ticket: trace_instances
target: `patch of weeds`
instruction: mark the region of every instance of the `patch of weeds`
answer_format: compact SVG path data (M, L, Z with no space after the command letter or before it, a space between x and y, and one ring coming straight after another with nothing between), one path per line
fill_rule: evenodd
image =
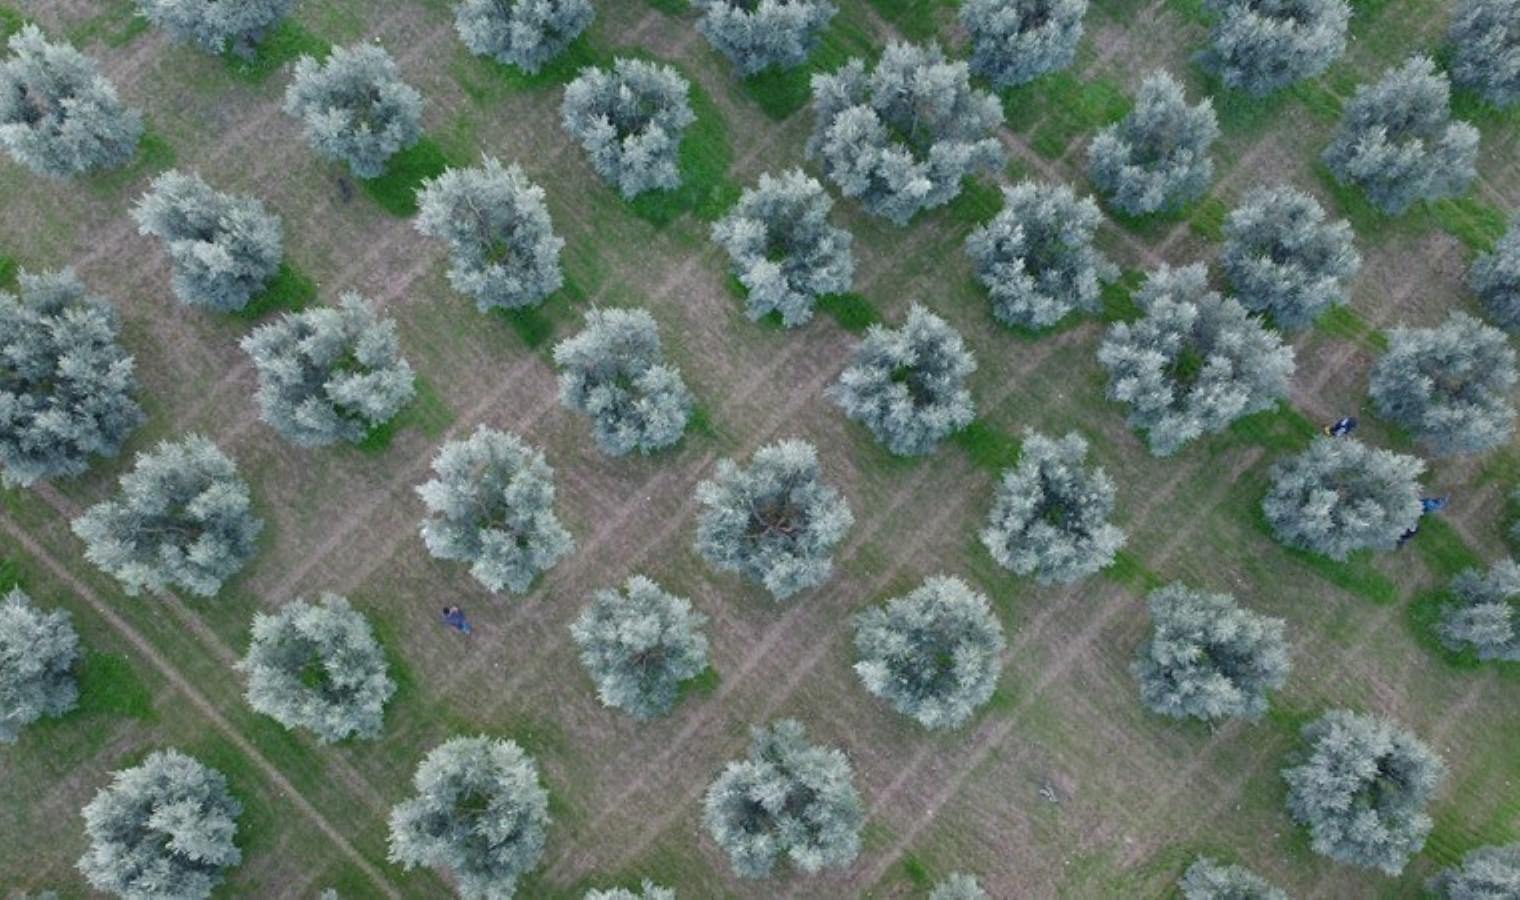
M7 40L13 35L19 32L23 26L25 20L21 13L8 7L0 6L0 40Z
M0 255L0 290L12 290L16 289L19 264L12 258Z
M1021 446L1020 441L995 429L979 418L952 436L952 441L964 450L975 464L996 474L1017 464Z
M437 393L426 380L418 376L414 382L415 395L409 405L389 420L373 427L355 446L360 452L375 453L383 451L390 443L396 432L403 428L415 429L430 438L437 438L453 422L454 416Z
M1344 590L1380 605L1386 605L1396 602L1398 598L1398 589L1395 583L1372 566L1374 555L1371 551L1361 551L1350 556L1344 561L1337 561L1328 557L1293 548L1281 547L1284 553L1325 580Z
M0 558L0 593L7 593L11 590L21 586L21 578L19 570L15 563L8 559Z
M256 295L241 309L232 314L236 317L248 322L256 321L275 312L294 312L302 310L314 304L317 298L317 287L312 279L292 266L288 261L282 261L278 271L262 292Z
M531 74L516 66L504 64L490 58L477 58L490 70L493 75L511 89L517 91L534 90L566 84L575 79L583 68L602 65L608 62L593 46L588 35L583 33L561 53Z
M982 224L996 216L1002 207L1003 201L1002 189L997 185L985 183L968 177L963 179L960 192L945 208L945 213L950 221L966 230Z
M1360 341L1366 339L1372 328L1360 314L1345 304L1332 306L1315 319L1312 327L1326 336L1342 339Z
M1133 552L1121 549L1115 555L1112 563L1100 571L1101 575L1111 581L1140 593L1148 593L1164 585L1166 581L1147 568Z
M712 695L721 683L721 677L716 670L710 666L692 678L680 683L678 687L678 702L692 696L701 697L707 697Z
M1045 158L1060 158L1077 137L1120 119L1131 109L1132 102L1118 82L1110 77L1084 81L1068 70L1049 75L1030 83L1005 90L1000 94L1009 128L1022 131L1035 127L1030 139L1030 147Z
M813 74L832 72L853 57L871 57L875 51L870 36L836 16L805 64L787 69L770 67L740 81L740 89L772 119L778 121L787 119L803 108L811 99L811 78Z
M441 147L431 138L424 136L415 143L392 156L383 175L372 179L356 179L363 190L382 208L396 216L410 217L418 211L416 195L423 182L442 174L449 166L449 161Z
M915 886L921 889L928 889L932 884L933 879L927 866L915 856L911 854L902 856L901 863L905 876Z
M140 138L133 157L123 167L98 173L90 179L93 186L108 192L118 191L133 183L140 177L173 168L177 161L177 153L166 138L146 125Z
M1223 226L1229 211L1223 201L1216 197L1210 196L1197 205L1188 219L1189 230L1207 240L1218 242L1224 239Z
M940 10L954 8L954 0L868 0L871 7L906 37L914 41L925 41L935 37L938 30L937 14Z
M73 714L106 714L147 721L155 717L152 693L131 665L126 656L87 651L77 669L77 680L80 693L79 702Z
M496 308L493 313L505 321L524 343L531 349L537 349L545 345L554 334L554 324L537 305L523 308L513 309Z
M1115 280L1103 285L1100 294L1101 307L1099 317L1102 322L1109 323L1139 319L1144 312L1133 298L1133 293L1144 283L1145 274L1137 270L1126 270Z
M641 218L662 226L689 212L702 221L717 221L737 200L742 190L729 179L728 173L733 154L726 124L719 109L696 82L690 79L689 101L696 117L683 136L678 152L681 183L676 189L644 192L626 203Z
M320 61L329 55L332 48L328 42L309 32L294 19L286 17L254 45L249 56L240 56L230 48L221 55L229 72L238 78L251 82L260 82L289 63L308 55Z
M853 333L862 333L871 326L882 322L882 318L873 306L861 295L853 293L822 295L817 300L817 309L832 317L842 328Z
M1340 97L1320 79L1295 83L1286 89L1287 94L1302 103L1311 116L1325 122L1334 123L1339 122L1342 114L1342 103Z
M649 6L666 14L679 17L683 15L690 9L687 0L646 0Z
M1426 208L1436 225L1455 237L1471 250L1477 252L1488 252L1504 235L1508 226L1508 218L1504 212L1473 197L1469 196L1457 198L1444 198L1426 203Z
M1185 21L1194 24L1206 25L1210 23L1210 18L1205 9L1203 0L1166 0L1166 6Z
M1468 569L1480 569L1485 566L1482 557L1467 546L1454 528L1439 516L1426 516L1421 521L1419 531L1411 542L1429 568L1440 578L1448 580Z
M1295 452L1306 449L1319 430L1312 421L1296 410L1280 403L1276 408L1259 412L1236 420L1229 426L1227 433L1233 440L1262 447L1270 451Z
M114 48L123 47L147 30L150 24L146 18L140 14L137 3L132 0L119 0L108 5L105 10L80 23L67 33L70 43L80 46L98 42Z

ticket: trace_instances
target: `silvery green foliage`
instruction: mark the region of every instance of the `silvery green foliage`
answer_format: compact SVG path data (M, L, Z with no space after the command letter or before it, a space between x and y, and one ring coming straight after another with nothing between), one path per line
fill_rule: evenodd
M1113 481L1102 468L1087 468L1084 464L1089 446L1075 431L1058 440L1033 432L1024 439L1016 467L1004 473L986 526L979 537L997 563L1022 575L1033 575L1041 584L1070 583L1106 568L1126 541L1123 532L1110 523L1116 494Z
M369 179L382 175L391 156L415 143L421 136L422 95L400 79L399 71L390 55L377 44L362 44L344 48L334 48L324 63L305 55L295 62L293 79L286 92L284 112L302 121L305 138L320 157L346 164L356 177Z
M176 41L189 44L206 53L219 54L230 48L246 52L271 28L278 24L289 12L293 0L141 0L137 2L142 15Z
M922 585L905 596L894 598L857 616L854 640L859 660L853 667L868 691L930 730L957 728L992 697L999 674L1001 654L1005 647L1001 626L984 596L956 578L940 576L926 579Z
M141 423L144 415L132 396L137 388L133 359L119 343L119 322L114 310L106 300L89 294L71 269L37 275L20 272L20 296L0 291L0 484L27 486L38 480L84 473L92 455L115 456L127 436Z
M821 482L816 454L812 445L794 438L757 449L748 469L740 469L732 459L720 460L715 477L698 483L697 498L700 504L696 548L710 563L760 584L779 601L824 582L832 572L832 552L855 521L847 503L837 490Z
M450 868L460 897L487 900L512 897L519 877L536 867L542 855L548 821L548 794L540 782L536 762L513 741L479 736L452 738L430 751L418 766L413 781L417 796L393 806L390 816L390 860L408 869L418 866Z
M1252 189L1224 221L1225 242L1220 261L1230 286L1239 302L1252 311L1268 314L1276 327L1283 330L1303 329L1331 306L1345 303L1348 287L1360 268L1361 258L1355 248L1351 228L1344 219L1327 224L1323 208L1312 196L1288 186Z
M179 300L188 305L223 312L238 311L276 275L282 259L282 226L279 217L267 213L259 199L216 192L198 176L172 170L157 177L131 212L142 234L161 239L173 266L172 289Z
M45 613L33 606L27 594L18 588L14 588L0 600L0 744L15 743L22 729L41 718L62 716L76 705L78 692L73 669L80 656L78 639L67 612L56 609Z
M980 886L976 878L969 874L957 872L935 884L929 895L929 900L988 900L989 896Z
M1178 582L1152 591L1147 598L1153 628L1131 669L1140 682L1141 701L1155 713L1175 718L1196 718L1210 723L1232 717L1257 720L1268 710L1267 694L1283 687L1290 667L1282 620L1259 615L1239 606L1231 595L1193 590Z
M1092 313L1100 309L1102 284L1117 277L1117 269L1093 244L1094 233L1104 218L1091 198L1080 198L1066 185L1045 185L1027 181L1003 190L1003 207L996 217L969 233L964 247L975 265L977 279L990 293L994 318L1007 325L1033 329L1052 327L1072 313Z
M1295 820L1308 826L1313 850L1338 862L1378 869L1390 876L1399 874L1409 857L1420 851L1433 825L1425 810L1426 803L1446 774L1446 765L1426 744L1386 719L1334 709L1303 728L1302 735L1310 748L1300 764L1282 770L1288 789L1287 807Z
M1167 457L1195 438L1227 428L1233 420L1270 408L1287 395L1295 366L1293 350L1232 298L1223 298L1208 287L1206 270L1201 263L1175 270L1163 264L1134 296L1145 316L1136 322L1119 322L1111 327L1098 351L1098 360L1109 372L1108 397L1131 406L1128 421L1132 428L1144 430L1152 454Z
M1182 86L1166 71L1156 71L1145 77L1136 96L1134 108L1119 122L1105 127L1093 139L1088 148L1089 178L1112 207L1132 217L1181 208L1203 196L1214 173L1208 150L1220 132L1210 97L1189 107Z
M645 576L630 576L621 591L612 588L595 591L590 604L571 626L571 634L580 649L580 659L597 686L599 698L604 705L622 710L645 721L668 713L678 698L681 683L700 674L707 666L707 641L702 632L707 617L695 612L688 600L672 595Z
M1205 8L1216 17L1211 29L1209 50L1204 56L1204 64L1219 76L1226 87L1261 97L1299 81L1318 77L1344 53L1351 10L1346 0L1205 0Z
M779 313L786 328L802 325L812 318L816 299L822 295L842 293L850 290L854 272L851 234L828 223L827 216L834 203L821 184L798 168L776 176L761 174L757 187L746 189L733 209L712 227L712 239L730 255L733 273L747 292L746 316L755 321L774 311Z
M729 59L743 78L770 67L789 68L803 64L818 42L820 33L838 10L829 0L691 0L693 6L703 11L696 27L720 53Z
M1043 75L1066 68L1072 61L1083 33L1083 19L1087 11L1087 0L967 0L961 5L959 18L971 41L970 70L1000 89L1033 81Z
M902 327L895 329L872 325L837 381L826 394L850 418L864 424L893 454L907 456L930 453L942 439L970 424L975 415L967 380L976 368L975 358L953 327L915 302Z
M50 43L36 25L28 24L9 39L10 56L0 62L0 143L16 162L40 176L62 178L122 165L132 158L144 128L140 112L122 105L113 85L97 71L96 63L65 42Z
M94 505L72 522L72 530L85 543L85 558L120 582L127 595L136 596L144 590L156 593L178 588L200 597L211 597L252 558L262 522L254 516L248 488L233 464L211 441L196 434L174 441L163 441L150 452L138 452L133 470L121 476L118 497Z
M1394 549L1400 536L1416 525L1422 513L1418 479L1426 467L1420 459L1370 447L1352 438L1329 439L1316 437L1308 450L1274 464L1271 470L1272 485L1263 501L1263 510L1276 539L1285 545L1344 560L1352 552L1367 549Z
M537 577L574 549L573 539L554 514L554 474L541 453L515 436L480 426L469 439L446 442L431 464L436 477L416 489L431 514L421 527L422 538L433 557L470 563L470 573L490 591L527 592Z
M454 6L456 32L467 48L476 55L489 57L505 65L515 66L532 75L568 47L591 23L595 15L591 0L462 0Z
M684 132L696 119L688 101L689 82L672 67L636 59L617 58L610 69L586 67L566 89L560 114L567 133L583 147L594 170L628 200L646 191L674 189L680 185L678 153Z
M494 308L517 309L536 305L564 284L558 258L565 242L554 233L543 189L531 182L516 164L506 168L497 160L486 156L478 167L452 168L425 183L417 194L418 212L414 225L421 234L446 242L450 251L449 281L456 291L474 297L481 312Z
M779 859L785 858L799 871L812 875L825 868L847 866L858 856L865 812L854 785L851 765L842 751L808 743L802 724L789 718L752 729L749 758L730 762L708 789L704 799L704 823L715 842L727 852L736 875L756 879L770 874Z
M318 606L296 599L272 615L255 613L247 655L235 666L248 677L246 697L253 710L273 718L288 729L305 728L313 731L322 744L353 738L373 739L381 733L384 706L396 691L381 647L376 640L367 619L342 596L324 592Z
M960 193L962 180L977 171L995 171L1006 157L996 133L1003 121L1003 108L994 95L972 88L966 62L948 60L938 45L918 46L896 42L889 44L869 76L862 60L854 59L833 73L812 75L813 106L818 121L807 145L807 157L819 160L826 177L847 197L857 199L867 211L903 226L919 211L946 205Z
M559 392L561 404L591 418L595 440L603 452L616 457L636 450L644 455L671 446L682 437L694 402L677 368L665 362L655 319L643 309L596 309L587 314L587 325L580 333L554 346L553 357L560 369Z
M1498 107L1506 107L1520 98L1520 0L1459 0L1452 17L1449 39L1454 51L1451 63L1452 78L1457 85L1478 92L1486 102Z
M1430 200L1462 194L1476 174L1475 165L1480 133L1466 122L1451 121L1449 82L1428 57L1413 57L1397 69L1389 69L1377 83L1358 86L1352 99L1345 104L1342 120L1322 159L1338 182L1358 185L1371 203L1388 214L1398 214L1416 200Z
M1477 848L1466 853L1460 865L1446 868L1428 884L1428 888L1434 895L1445 900L1508 900L1520 896L1520 843L1505 845L1494 845Z
M1503 332L1461 312L1453 311L1441 325L1433 328L1394 328L1388 333L1389 348L1372 367L1368 392L1378 414L1405 429L1437 455L1484 452L1506 444L1513 429L1514 411L1508 397L1517 380L1515 352Z
M1450 585L1449 594L1453 602L1443 605L1436 631L1443 643L1454 650L1472 649L1479 659L1520 662L1520 567L1512 558L1495 562L1486 574L1470 568L1457 576Z
M638 890L634 890L620 887L602 890L589 890L584 896L584 900L676 900L676 895L674 891L645 879Z
M1188 868L1177 884L1184 900L1288 900L1287 894L1253 872L1239 865L1222 865L1207 857L1198 857Z
M1480 299L1490 319L1500 327L1511 332L1520 330L1520 218L1512 221L1507 232L1491 252L1480 254L1471 265L1468 278L1469 287Z
M241 804L229 793L224 775L177 750L155 751L137 766L113 773L110 785L101 789L81 811L90 845L76 866L95 889L125 898L168 898L192 900L208 897L229 869L241 863L241 853L234 843Z
M393 418L414 397L414 373L400 354L394 321L378 318L367 300L356 293L343 294L338 308L322 307L287 314L247 335L240 343L259 371L258 400L262 419L295 445L309 447L361 440L369 431Z

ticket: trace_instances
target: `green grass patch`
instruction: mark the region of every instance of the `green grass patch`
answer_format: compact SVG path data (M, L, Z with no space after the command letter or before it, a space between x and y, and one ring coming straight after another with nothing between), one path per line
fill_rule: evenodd
M513 309L499 309L494 312L506 322L513 331L530 349L538 349L544 346L553 335L554 331L553 323L538 306Z
M996 474L1015 465L1019 457L1021 444L1017 439L1001 432L981 420L975 420L965 428L955 433L952 438L953 442L964 450L975 464Z
M868 0L869 5L905 37L914 41L925 41L936 37L938 29L938 12L942 9L948 9L954 6L953 0Z
M1189 230L1207 240L1218 242L1224 239L1224 223L1229 211L1224 202L1217 197L1209 196L1196 206L1188 219Z
M1433 573L1444 580L1448 580L1468 569L1484 569L1484 559L1465 544L1460 535L1450 524L1438 515L1427 515L1421 519L1419 531L1410 542Z
M822 295L817 300L817 309L833 318L842 328L853 333L862 333L871 326L883 322L882 318L875 308L863 296L853 293Z
M1469 196L1458 198L1444 198L1427 203L1426 208L1437 226L1455 237L1471 250L1478 252L1489 252L1507 231L1508 219L1505 213L1501 210Z
M1000 94L1009 128L1022 132L1034 128L1030 136L1030 147L1043 157L1054 159L1062 157L1074 139L1123 117L1133 105L1118 81L1110 78L1083 80L1070 71L1061 71L1030 83L1005 90Z
M418 376L414 382L415 395L409 404L389 420L371 428L355 446L362 452L375 453L383 451L389 444L397 431L403 428L415 429L430 438L437 438L453 422L454 416L442 399L426 380Z
M1320 79L1295 83L1286 89L1287 95L1302 103L1311 116L1325 123L1338 123L1342 114L1342 103L1338 94L1332 90Z
M286 17L259 41L254 46L248 57L241 56L229 49L221 55L229 72L240 79L251 82L260 82L289 63L308 55L320 61L326 58L332 49L329 43L308 31L293 18Z
M411 146L398 152L388 161L386 170L381 176L371 179L357 179L364 192L386 211L401 217L411 217L418 209L416 195L423 182L441 174L451 165L441 146L431 138L424 136Z
M721 111L695 81L691 81L689 100L696 117L683 136L678 155L681 183L676 189L644 192L626 203L637 216L658 225L664 225L689 212L701 220L711 222L721 217L738 198L741 192L739 186L731 181L728 174L733 155L732 146Z
M146 18L140 14L137 3L132 0L117 0L117 2L109 3L103 11L83 21L67 32L69 41L79 47L98 42L114 48L123 47L147 30L150 24Z
M1428 227L1427 215L1421 203L1414 203L1397 215L1386 214L1367 199L1362 189L1353 182L1340 182L1323 162L1317 160L1312 168L1315 175L1333 199L1342 216L1348 220L1359 238L1375 243L1397 231L1421 232Z
M1294 548L1282 547L1284 552L1303 566L1341 589L1380 605L1392 604L1398 600L1398 589L1395 583L1372 566L1374 556L1371 551L1362 551L1351 555L1344 561L1337 561L1327 557Z
M566 84L573 80L583 68L605 64L609 61L594 47L587 34L583 33L561 53L541 67L537 72L529 73L516 66L504 64L493 59L476 57L492 72L494 77L515 91L534 90ZM484 98L471 94L477 101Z
M139 177L173 168L177 161L177 153L165 137L145 125L144 131L140 138L133 157L122 167L97 173L90 179L93 185L107 192L116 192L134 183Z
M11 590L21 586L21 578L19 569L14 562L8 559L0 558L0 593L7 593Z
M1202 25L1210 24L1210 18L1204 7L1203 0L1166 0L1166 6L1186 22Z
M705 697L712 695L721 683L721 677L716 670L709 666L692 678L680 683L678 687L678 702L692 696Z
M13 258L0 256L0 290L14 290L17 286L19 270L19 265Z
M77 670L77 679L80 692L79 702L73 713L114 715L140 720L151 720L155 717L152 692L133 668L127 657L87 650Z
M1330 307L1313 321L1313 328L1327 336L1342 339L1358 341L1365 339L1373 329L1360 314L1345 304Z
M854 57L870 58L875 55L875 48L869 35L836 16L821 37L820 42L804 65L783 69L772 66L739 81L740 90L761 108L768 117L777 121L788 119L811 101L811 79L813 74L832 72Z
M7 40L13 35L20 31L24 23L24 18L21 13L8 7L0 6L0 40Z
M1133 294L1144 282L1146 274L1137 270L1126 270L1116 279L1102 286L1100 297L1100 320L1106 323L1135 320L1143 316L1143 311L1133 298Z
M263 291L256 295L241 309L232 314L238 318L252 322L277 312L294 312L302 310L314 304L317 298L317 286L313 279L293 267L288 261L284 261Z
M962 180L960 193L945 207L945 213L950 221L966 230L982 224L996 216L1002 208L1003 198L1001 187L997 184L987 183L968 177Z
M1280 404L1273 409L1263 411L1235 420L1229 427L1227 433L1232 439L1262 447L1270 451L1295 452L1306 449L1319 430L1315 424L1296 410L1284 404Z
M690 7L686 0L646 0L648 5L661 12L674 16L681 16L687 12Z
M910 854L902 856L901 863L904 874L915 887L922 889L930 888L933 880L927 865L915 856Z
M715 439L720 435L707 407L700 404L693 404L689 414L685 434L698 436L711 439Z
M1139 593L1147 593L1164 585L1166 581L1147 568L1133 552L1121 549L1115 555L1112 563L1100 571L1103 577Z
M1443 587L1422 592L1414 597L1406 608L1405 621L1415 642L1431 654L1454 668L1461 670L1475 670L1483 663L1472 648L1454 649L1442 642L1436 629L1441 620L1443 608L1453 601L1448 592Z

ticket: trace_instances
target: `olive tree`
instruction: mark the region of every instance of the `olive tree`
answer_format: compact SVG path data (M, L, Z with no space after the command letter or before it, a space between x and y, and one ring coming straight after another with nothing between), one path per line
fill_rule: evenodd
M341 596L326 592L316 606L297 599L273 614L255 613L247 655L235 666L248 677L246 697L253 710L271 717L288 729L307 728L324 744L352 738L376 739L382 728L384 707L395 691L382 648L374 636L368 620Z
M1488 104L1505 108L1520 98L1520 0L1459 0L1453 13L1448 35L1453 51L1450 67L1453 81L1459 86L1477 92Z
M571 635L580 649L580 660L597 686L599 698L604 705L622 710L643 721L668 714L678 698L681 685L707 669L707 640L702 631L707 618L693 610L689 600L670 594L645 576L630 576L621 591L612 588L595 591L589 605L571 627Z
M67 611L57 609L45 612L33 606L30 597L19 588L12 588L0 601L0 744L14 743L23 729L41 718L62 716L76 705L79 693L73 670L80 657L79 641Z
M896 329L872 325L834 386L826 394L851 419L861 422L895 455L912 456L929 453L946 437L970 424L975 414L967 380L976 368L975 358L953 327L915 302L902 326Z
M144 590L156 593L178 588L200 597L211 597L252 558L262 523L253 513L248 488L231 461L209 440L196 434L178 440L161 442L151 451L137 453L134 468L120 477L118 497L95 504L72 522L72 530L85 544L85 559L117 579L127 594L135 597Z
M90 294L70 268L54 273L19 275L19 296L0 290L0 484L27 486L39 480L85 473L92 455L115 456L126 438L145 418L133 396L137 389L133 359L119 343L119 319L105 299Z
M239 0L233 3L222 0L138 0L138 6L143 16L167 33L172 40L188 44L205 53L220 54L229 50L244 56L250 56L254 45L289 13L293 0Z
M1479 254L1471 264L1468 275L1468 285L1479 298L1490 319L1500 327L1510 332L1520 331L1520 218L1512 221L1505 235L1490 252Z
M527 592L537 577L573 550L574 541L554 513L554 473L540 452L513 436L481 425L469 439L446 442L432 462L435 477L416 489L430 513L420 529L425 544L433 557L470 563L470 574L490 591Z
M796 327L811 320L818 296L848 292L854 275L851 234L829 224L827 217L834 202L819 182L795 167L777 176L762 174L756 187L745 189L735 207L712 227L712 239L729 254L732 272L746 291L747 299L746 315L754 321L776 311L785 327Z
M1399 874L1409 857L1420 851L1433 825L1425 805L1446 774L1445 764L1426 744L1386 719L1333 709L1303 728L1302 733L1309 752L1282 772L1288 787L1287 807L1293 818L1308 827L1313 850L1341 863L1378 869L1390 876Z
M1100 308L1102 284L1117 277L1117 269L1093 244L1094 233L1104 218L1091 198L1078 198L1069 186L1024 182L1003 189L1003 208L993 219L970 232L964 247L974 264L977 279L990 293L994 318L1007 325L1032 329L1053 327L1071 314L1094 313Z
M367 300L358 294L343 294L338 308L317 308L286 314L246 336L240 344L252 359L259 375L258 399L262 419L292 443L307 448L342 442L357 443L371 431L392 419L414 397L414 376L409 365L400 355L395 322L378 317Z
M1479 659L1520 662L1520 566L1512 559L1504 559L1493 564L1486 574L1472 568L1462 572L1451 582L1448 593L1451 602L1442 606L1436 631L1443 644L1455 650L1472 649Z
M49 42L38 27L29 23L9 39L10 57L0 61L0 145L18 163L39 176L64 178L123 165L132 158L144 129L141 113L122 104L113 85L97 71L96 63L65 42Z
M869 75L863 60L853 59L833 73L812 75L813 106L817 120L806 149L808 157L819 160L825 176L847 197L857 199L868 212L903 226L919 211L943 206L959 196L963 179L978 171L993 171L1001 167L1006 156L996 133L1003 121L1002 106L993 94L973 88L966 62L948 60L937 44L922 46L891 42Z
M514 66L529 74L534 74L560 54L590 26L595 13L591 0L462 0L454 5L454 26L459 37L472 54L491 58L504 65Z
M929 900L988 900L989 896L981 887L975 877L969 874L957 872L936 883L930 891Z
M371 179L382 175L390 158L421 138L422 94L401 80L398 68L389 54L377 44L361 44L350 47L335 47L323 63L308 55L295 62L293 79L285 94L284 111L302 122L304 137L320 157L346 164L355 177Z
M1140 683L1141 700L1151 711L1174 718L1195 718L1211 723L1229 717L1258 720L1268 709L1268 694L1283 687L1290 667L1282 620L1261 616L1239 606L1229 594L1203 592L1175 583L1150 592L1147 601L1153 628L1131 669Z
M1322 158L1337 182L1358 185L1371 203L1387 214L1398 214L1415 201L1460 195L1474 177L1479 134L1469 123L1451 120L1449 82L1428 57L1413 57L1398 68L1388 70L1377 83L1360 85L1345 105L1342 120Z
M228 870L241 863L241 852L234 843L242 804L230 794L223 774L176 750L156 751L136 766L113 773L110 785L101 789L82 810L89 847L76 865L94 889L126 898L158 897L198 900L209 896Z
M837 490L821 481L816 453L812 445L794 438L757 449L748 468L742 469L731 459L720 460L715 476L698 484L696 495L701 508L698 513L696 550L716 567L736 573L764 587L777 600L785 600L800 591L821 584L832 572L832 552L855 521L847 503Z
M1255 873L1239 865L1223 865L1208 857L1199 857L1191 863L1177 884L1184 900L1288 900L1287 894Z
M420 233L446 243L450 253L448 279L455 290L474 298L482 313L493 308L516 309L534 306L565 283L558 259L565 242L554 233L543 189L531 182L516 164L506 168L497 160L486 156L478 167L452 168L425 182L417 194L418 212L414 224Z
M1145 315L1136 322L1118 322L1111 327L1098 350L1098 360L1109 372L1108 397L1130 406L1128 421L1132 428L1145 430L1148 447L1156 456L1168 456L1202 435L1222 431L1238 418L1271 408L1288 393L1295 366L1293 349L1246 311L1241 304L1210 289L1202 263L1175 269L1162 265L1135 295Z
M1058 440L1033 432L1024 439L1016 466L1002 475L987 524L979 536L996 563L1021 575L1032 575L1042 584L1069 583L1095 573L1111 564L1125 541L1124 533L1110 522L1115 503L1115 485L1104 469L1085 467L1088 443L1075 431Z
M609 68L586 67L566 89L561 108L562 122L568 134L583 147L594 170L628 201L646 191L676 189L681 183L678 153L685 129L696 120L688 100L690 83L671 66L635 59L618 57Z
M645 455L669 447L681 439L691 414L693 399L682 378L679 369L665 361L655 319L643 309L596 309L587 314L586 327L578 334L554 346L554 362L560 367L559 394L561 404L590 418L596 443L607 455L620 456L635 450Z
M916 590L857 615L854 640L858 658L854 668L867 690L928 729L956 729L993 696L1000 669L1000 656L1005 647L1002 629L985 596L954 577L930 577Z
M967 0L960 6L959 19L971 42L970 70L1000 89L1026 83L1070 66L1083 33L1083 22L1088 6L1087 0Z
M1350 282L1355 278L1361 263L1349 224L1343 219L1327 223L1325 211L1311 195L1287 186L1252 189L1224 222L1224 246L1219 262L1238 301L1251 311L1265 313L1280 330L1304 329L1331 306L1345 303Z
M1276 539L1285 545L1342 560L1358 550L1394 549L1400 537L1416 525L1422 513L1419 479L1426 465L1417 458L1374 448L1350 438L1317 438L1303 452L1275 463L1271 470L1271 485L1263 501L1263 512Z
M172 290L181 303L220 312L232 312L242 309L278 272L283 255L281 219L267 212L259 199L217 192L198 176L173 170L156 177L132 211L140 233L161 240L173 266Z
M536 867L542 855L548 823L548 794L540 782L536 762L513 741L479 736L451 738L429 752L419 765L412 780L417 795L394 806L390 812L389 860L408 869L418 866L443 867L452 871L460 896L468 898L512 897L519 877Z
M1514 413L1508 397L1517 380L1516 355L1503 332L1461 312L1452 312L1442 324L1433 328L1393 328L1388 335L1388 349L1373 366L1368 392L1379 415L1407 430L1437 455L1484 452L1506 444L1512 434Z
M1299 81L1315 78L1323 74L1345 51L1351 9L1345 0L1205 0L1205 9L1215 17L1211 29L1209 50L1204 55L1204 65L1217 74L1226 87L1260 97Z
M789 718L752 729L748 758L730 762L707 790L704 800L704 823L713 840L728 853L734 872L744 878L769 876L779 859L786 859L802 873L813 874L825 868L848 866L859 854L865 812L853 782L853 769L842 751L808 743L802 724Z
M1123 119L1100 130L1088 146L1089 178L1112 207L1129 216L1144 216L1163 210L1177 210L1200 198L1207 189L1214 170L1208 150L1220 132L1210 98L1190 107L1180 84L1166 71L1155 71L1142 80L1133 108Z
M656 884L644 878L638 890L625 888L597 889L589 890L584 896L583 900L677 900L674 890Z
M1428 889L1436 896L1445 900L1502 900L1520 896L1520 843L1485 846L1467 852L1459 865L1446 868L1428 884Z
M791 68L802 64L818 43L820 34L838 10L830 0L690 0L703 13L696 27L718 51L728 58L743 78L769 68Z

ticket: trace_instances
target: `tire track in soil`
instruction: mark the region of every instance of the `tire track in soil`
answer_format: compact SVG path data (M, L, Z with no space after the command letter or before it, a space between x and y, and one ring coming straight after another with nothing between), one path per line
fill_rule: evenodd
M384 896L398 900L401 895L373 865L353 847L338 829L298 791L279 769L267 760L249 740L224 717L213 703L206 697L159 652L150 641L117 614L91 589L73 575L31 536L4 513L0 513L0 528L11 535L24 550L91 607L104 621L159 671L165 679L185 696L216 729L222 732L241 754L257 766L272 787L315 825L349 861L361 871Z

